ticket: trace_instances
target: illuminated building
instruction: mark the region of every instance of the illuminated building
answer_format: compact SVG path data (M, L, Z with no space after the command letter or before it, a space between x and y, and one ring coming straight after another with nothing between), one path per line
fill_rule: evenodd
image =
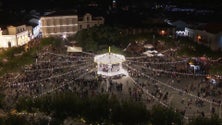
M206 24L208 25L204 25L204 27L198 28L200 27L196 28L187 28L186 26L185 30L185 34L184 32L185 36L186 36L199 43L209 47L213 50L222 50L222 24Z
M74 11L61 11L57 12L54 12L45 16L44 16L40 18L41 24L41 29L42 35L43 37L56 36L70 35L75 34L78 30L78 17L75 13Z
M102 24L104 24L104 18L102 17L92 17L92 15L88 13L86 13L83 17L79 17L78 19L78 23L79 27L78 30L86 29L94 26L98 26Z
M53 12L47 15L40 18L41 24L41 29L42 35L43 37L56 36L62 36L66 35L67 36L75 34L80 30L89 28L91 27L100 25L104 23L104 18L100 17L92 17L92 15L88 13L86 13L83 17L79 17L76 13L75 11L60 11L56 12Z
M16 47L21 46L29 42L30 40L29 35L29 31L27 29L26 25L22 25L14 26L10 25L12 26L8 26L7 29L0 29L0 48L5 48Z

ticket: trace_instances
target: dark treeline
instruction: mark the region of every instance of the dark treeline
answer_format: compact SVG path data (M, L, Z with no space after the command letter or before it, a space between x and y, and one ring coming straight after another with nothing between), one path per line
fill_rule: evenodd
M177 124L177 125L181 125L183 118L181 114L174 112L174 110L170 108L166 108L159 106L155 106L152 110L148 110L144 104L140 102L135 102L130 100L122 101L119 100L115 97L111 97L107 95L99 95L92 97L80 97L72 93L61 93L54 95L48 95L44 97L36 99L21 99L17 105L17 110L20 111L34 112L38 111L43 112L50 115L58 121L55 123L60 123L67 117L80 118L84 118L87 123L102 123L111 124L111 123L115 124L134 125L139 124L141 125L151 123L157 125L171 124L173 122Z
M48 95L46 96L41 98L35 99L21 99L17 105L17 110L20 111L34 112L38 111L43 112L49 115L51 114L53 118L57 119L57 123L59 123L63 121L66 117L80 118L84 118L85 119L87 123L109 123L120 124L118 123L130 125L131 123L132 125L139 124L145 124L149 122L150 120L150 112L147 110L145 105L141 103L137 102L127 101L120 101L116 98L114 97L110 97L107 95L99 95L92 97L85 97L83 98L76 95L72 93L58 93L60 94Z
M173 125L171 124L180 125L220 125L221 121L217 116L212 116L212 118L208 118L200 117L194 119L186 122L184 122L183 115L179 112L175 112L174 108L169 108L163 107L159 105L153 106L153 108L149 110L146 107L143 102L137 102L130 100L118 100L117 97L108 95L96 95L92 97L81 97L72 93L67 92L65 93L59 93L45 96L37 99L27 98L20 99L17 105L17 109L19 112L24 111L33 113L38 112L42 112L47 115L49 115L53 118L51 121L53 125L61 124L65 118L70 117L77 119L85 119L87 124L94 123L112 124L127 125L145 125L149 124L156 125ZM15 117L9 116L9 118L13 117L14 121L18 120L22 124L28 122L24 117ZM42 125L48 123L43 120L40 120Z

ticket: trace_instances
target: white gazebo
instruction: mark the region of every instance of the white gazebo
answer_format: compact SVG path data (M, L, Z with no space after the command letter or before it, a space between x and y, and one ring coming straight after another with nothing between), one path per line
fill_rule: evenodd
M107 76L126 75L128 75L128 73L124 68L123 70L122 64L126 59L125 60L125 56L118 54L112 53L108 52L110 53L100 54L102 55L96 55L94 58L94 62L97 63L97 74Z

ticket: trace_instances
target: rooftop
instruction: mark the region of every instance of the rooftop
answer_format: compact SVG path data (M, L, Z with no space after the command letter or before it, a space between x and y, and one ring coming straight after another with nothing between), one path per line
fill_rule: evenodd
M76 10L63 10L59 11L55 11L51 12L48 14L43 17L47 17L60 16L70 16L77 15L77 14Z
M112 53L104 53L106 54L96 55L94 58L94 62L102 64L117 64L125 61L125 57L123 55Z
M200 28L207 31L208 32L213 33L217 33L222 32L222 23L209 23Z

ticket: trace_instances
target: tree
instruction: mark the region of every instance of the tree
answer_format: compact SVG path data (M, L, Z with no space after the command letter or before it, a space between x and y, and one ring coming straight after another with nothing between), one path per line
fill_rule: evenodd
M219 116L213 116L210 118L198 117L192 120L189 124L190 125L221 125L222 121L222 120L217 117Z
M176 112L171 108L161 107L163 106L158 105L156 106L154 106L151 111L151 123L155 125L170 125L174 124L178 125L182 125L182 122L183 118L181 114Z

